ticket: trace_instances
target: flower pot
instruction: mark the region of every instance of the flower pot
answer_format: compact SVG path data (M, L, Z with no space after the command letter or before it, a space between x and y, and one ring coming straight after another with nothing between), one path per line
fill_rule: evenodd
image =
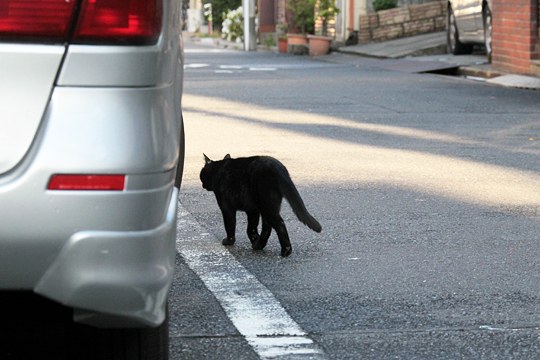
M287 40L289 45L306 45L308 44L308 40L306 35L304 34L287 34Z
M303 55L308 53L308 40L306 34L287 34L288 49L287 52L292 54L299 55Z
M309 45L309 55L314 56L325 55L329 53L332 40L332 37L312 35L308 35Z
M279 38L278 41L278 47L279 53L287 53L288 43L287 38Z

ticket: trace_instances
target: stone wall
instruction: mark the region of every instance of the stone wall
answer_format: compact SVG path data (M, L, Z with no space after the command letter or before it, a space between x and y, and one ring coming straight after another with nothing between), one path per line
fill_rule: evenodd
M417 5L412 5L360 15L359 32L359 43L365 43L375 41L382 41L421 34L440 31L444 31L446 27L446 20L447 2L443 0Z

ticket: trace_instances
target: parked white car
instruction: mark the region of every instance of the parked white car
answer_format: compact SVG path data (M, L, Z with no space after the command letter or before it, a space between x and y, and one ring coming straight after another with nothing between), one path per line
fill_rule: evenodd
M484 44L488 60L491 61L492 49L492 5L492 0L448 0L447 27L447 44L448 52L455 55L464 54L471 54L474 44Z
M113 353L129 359L168 358L167 300L174 269L177 200L183 166L183 128L181 112L182 73L181 0L141 0L119 1L93 0L2 0L0 7L0 293L18 291L36 294L73 309L73 319L79 323L91 325L89 337L96 344L89 347L99 357L107 359L118 358ZM94 340L103 335L107 341Z

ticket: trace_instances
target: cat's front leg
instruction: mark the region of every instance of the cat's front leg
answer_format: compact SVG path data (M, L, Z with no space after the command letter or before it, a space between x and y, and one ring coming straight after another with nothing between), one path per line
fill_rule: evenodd
M235 238L236 216L236 212L231 210L222 208L222 213L227 237L222 240L222 244L225 245L233 245L235 242Z
M250 240L252 244L259 240L258 226L260 214L258 211L247 212L248 221L247 228L247 235Z

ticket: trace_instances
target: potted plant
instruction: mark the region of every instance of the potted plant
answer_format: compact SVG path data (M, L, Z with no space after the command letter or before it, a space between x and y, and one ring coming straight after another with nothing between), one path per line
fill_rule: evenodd
M316 7L315 18L321 22L321 30L319 35L308 35L309 43L309 55L312 56L324 55L329 52L331 43L333 38L328 35L328 27L329 21L333 19L340 10L335 5L334 0L318 0Z
M314 21L313 15L314 13L314 0L289 0L287 3L287 7L293 15L294 26L297 32L287 33L288 51L297 54L301 54L306 52L308 42L306 34L313 31Z
M288 40L286 35L282 35L278 36L278 49L279 53L287 53L288 49Z
M286 53L287 51L288 44L287 37L287 33L288 25L284 23L278 23L277 27L278 49L279 53Z

